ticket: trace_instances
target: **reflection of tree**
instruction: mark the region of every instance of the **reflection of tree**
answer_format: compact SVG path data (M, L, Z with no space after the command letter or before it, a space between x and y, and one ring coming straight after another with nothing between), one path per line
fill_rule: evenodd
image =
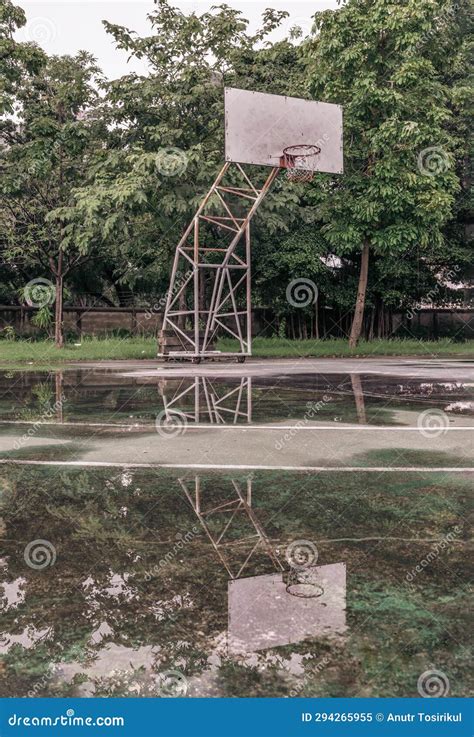
M385 490L376 474L307 475L278 473L256 474L253 480L253 507L270 540L281 548L292 540L341 538L347 541L317 544L325 563L348 558L352 575L348 599L351 640L339 649L318 639L253 656L248 661L229 658L217 649L228 624L227 599L228 573L210 552L209 538L193 533L192 541L176 549L176 543L197 525L196 517L173 472L69 471L1 467L0 472L1 510L5 526L0 542L6 566L4 581L19 585L18 603L2 610L2 632L14 635L43 636L27 649L18 644L8 650L0 676L1 695L25 695L45 676L37 695L73 695L74 688L46 675L54 663L77 662L81 674L94 667L113 644L127 652L133 668L136 651L149 647L152 670L102 677L98 694L139 695L127 689L143 681L142 696L158 671L176 667L197 683L209 672L209 655L216 664L217 695L286 695L292 687L281 681L282 668L300 657L304 672L297 695L316 696L357 695L361 680L374 673L369 685L377 695L406 694L406 686L400 686L399 653L406 647L405 666L416 684L419 662L413 664L413 652L425 652L434 663L442 651L449 667L456 652L446 655L446 632L451 632L461 644L468 629L467 589L461 585L468 566L461 543L449 549L449 567L434 564L422 581L420 575L410 589L400 576L400 570L411 570L433 546L408 543L351 543L346 540L393 532L405 538L420 537L420 497L431 502L423 507L423 522L432 537L443 537L465 514L467 482L459 480L394 477ZM22 559L26 543L38 538L48 539L57 549L56 565L39 572L30 569ZM230 476L211 473L201 476L205 494L202 508L215 507L229 499ZM268 571L268 555L252 558L249 576ZM382 684L373 665L375 654L382 653L386 667ZM245 534L245 515L238 513L233 540ZM332 659L326 671L310 673L327 651ZM241 490L246 491L246 479L233 475ZM238 561L238 546L231 550L233 567Z
M28 392L24 400L23 405L15 415L15 419L24 420L40 420L41 416L51 411L54 401L54 390L50 381L39 381L34 384Z
M367 424L366 412L365 407L365 401L363 391L361 378L359 374L351 373L351 381L355 402L357 413L358 420L359 424Z
M173 493L173 506L164 493L159 501L151 493L145 494L139 485L119 475L100 484L91 474L65 477L52 474L34 475L14 472L9 482L5 502L8 567L5 580L10 582L22 579L23 602L5 612L3 632L19 637L28 631L30 641L39 633L43 637L28 650L29 663L37 664L3 683L8 693L25 694L32 686L32 682L49 664L71 660L82 662L85 668L109 642L133 649L143 643L157 646L156 669L172 667L175 658L184 658L187 673L191 674L201 667L204 656L190 635L197 626L201 631L215 628L215 635L225 624L225 612L216 591L220 585L225 592L226 580L218 571L213 577L212 592L208 590L206 571L195 562L206 555L199 555L199 539L191 546L185 546L168 560L164 556L176 544L176 534L186 524L193 526L183 500ZM30 570L23 560L24 545L40 536L50 540L57 552L56 565L41 571ZM8 679L23 651L17 644L6 656ZM94 634L104 621L111 633L99 641L94 641ZM152 571L152 578L146 579L147 571ZM33 519L31 509L39 510ZM130 505L130 492L135 497ZM183 569L188 572L183 581Z

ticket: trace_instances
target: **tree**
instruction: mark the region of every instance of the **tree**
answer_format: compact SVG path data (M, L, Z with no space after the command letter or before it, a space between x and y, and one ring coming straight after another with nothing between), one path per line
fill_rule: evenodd
M99 145L104 128L94 117L93 109L98 100L98 86L101 82L100 73L91 54L80 52L76 56L51 57L29 77L23 76L15 91L15 105L16 117L8 119L3 123L3 136L7 144L3 150L3 177L1 191L1 204L4 227L2 236L5 260L13 261L21 256L24 268L37 275L51 274L54 284L55 322L55 345L61 347L64 341L62 324L64 279L73 269L77 268L89 258L93 244L79 240L68 227L63 225L58 217L61 208L69 203L72 188L82 181L93 148Z
M153 290L164 293L167 288L170 262L180 235L223 162L224 142L223 88L225 84L291 94L302 76L297 73L297 49L289 43L271 45L266 39L286 14L274 11L265 11L261 30L248 34L247 22L238 11L224 5L211 12L185 14L161 0L157 10L149 16L153 34L142 38L125 28L105 22L106 28L113 36L119 48L147 62L149 73L145 76L130 74L109 82L100 115L108 127L107 147L97 150L84 183L75 189L73 205L62 210L61 215L85 242L99 242L101 250L107 257L103 267L108 279L117 286L124 285L131 289L152 283ZM287 211L298 199L294 192L278 191L259 213L260 220L272 231L287 228Z
M474 208L472 182L472 138L473 96L472 87L473 67L472 44L473 16L470 0L458 0L448 8L436 37L431 39L431 53L442 80L448 88L450 97L450 106L453 115L450 128L456 141L455 158L455 169L460 181L460 188L456 196L453 217L446 225L445 236L450 247L448 257L447 270L457 273L458 280L461 284L472 283L474 258L473 243Z
M403 0L395 4L389 0L350 0L340 9L315 14L318 37L303 47L308 62L309 90L315 98L342 104L344 108L345 172L342 177L325 185L327 194L320 209L325 237L338 255L350 256L359 266L358 290L350 338L350 347L355 347L361 333L368 284L371 274L369 267L371 260L392 255L401 263L415 253L422 259L436 258L445 248L443 227L451 215L459 181L454 169L455 138L449 126L453 118L448 89L425 49L427 39L436 29L440 15L447 6L446 2L427 0Z
M24 79L37 74L46 61L46 56L42 50L33 43L21 43L15 40L14 35L17 30L26 24L26 17L24 11L9 0L1 0L0 5L0 115L11 114L15 112L15 90L22 84Z

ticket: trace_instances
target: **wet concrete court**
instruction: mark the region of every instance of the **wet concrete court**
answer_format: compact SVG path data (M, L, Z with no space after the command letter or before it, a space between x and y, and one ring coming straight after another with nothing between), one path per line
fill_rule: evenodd
M142 363L83 365L52 372L0 370L0 479L3 582L1 695L160 695L165 681L187 695L416 696L418 676L433 667L449 675L451 696L469 692L469 636L468 617L470 541L469 498L472 492L472 447L474 371L469 361L376 360L251 362L245 365L177 366Z

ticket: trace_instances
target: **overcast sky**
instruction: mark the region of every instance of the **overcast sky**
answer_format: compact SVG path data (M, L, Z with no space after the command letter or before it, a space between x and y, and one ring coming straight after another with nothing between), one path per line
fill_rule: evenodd
M102 69L109 78L115 78L131 70L144 71L144 66L136 60L127 63L127 54L114 48L111 38L105 31L101 21L105 19L145 34L150 33L146 16L156 8L152 0L87 0L80 2L73 0L58 0L54 2L43 2L39 0L14 0L15 4L23 7L27 16L27 24L17 35L17 39L35 41L50 54L73 54L82 48L94 54ZM309 31L312 15L319 10L337 7L337 0L288 0L284 2L277 0L227 0L227 4L240 10L249 21L251 31L257 27L263 10L268 7L290 11L290 18L275 35L275 39L287 35L289 28L296 24ZM171 4L185 11L195 10L199 12L205 12L215 5L219 5L222 0L174 0Z

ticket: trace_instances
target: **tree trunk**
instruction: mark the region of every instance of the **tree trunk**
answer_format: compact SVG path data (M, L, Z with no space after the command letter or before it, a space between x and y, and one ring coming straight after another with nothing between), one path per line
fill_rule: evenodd
M351 381L359 424L367 424L366 414L365 407L365 402L362 385L362 381L360 375L356 374L351 374Z
M349 347L352 349L356 347L360 337L363 323L364 311L368 278L369 252L369 242L365 241L362 249L359 281L357 298L351 330L349 342Z
M375 304L372 310L371 314L370 325L368 335L368 341L372 341L374 337L374 331L375 319L376 309Z
M56 277L55 296L55 346L61 349L64 345L63 320L63 276L60 272Z

